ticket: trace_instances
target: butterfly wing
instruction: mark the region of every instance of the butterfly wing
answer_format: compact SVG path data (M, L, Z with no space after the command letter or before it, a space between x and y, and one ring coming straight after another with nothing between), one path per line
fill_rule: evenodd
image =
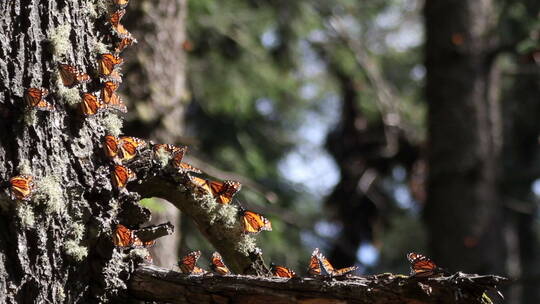
M41 88L28 88L25 93L25 99L29 107L31 107L39 110L48 111L52 111L55 109L53 105L44 100L44 98L48 95L49 91L47 89Z
M128 182L134 180L136 177L135 173L130 169L124 166L120 165L115 165L113 171L113 173L112 182L115 187L119 189L125 187Z
M182 258L179 263L179 267L182 273L187 274L194 274L198 275L206 273L206 271L196 265L197 261L200 257L202 252L198 251L195 251L191 252Z
M133 232L129 229L123 225L119 224L118 224L114 232L113 237L113 242L115 246L122 247L128 247L132 245L133 241Z
M111 81L106 81L103 85L102 89L101 90L101 97L103 101L103 102L108 104L111 103L112 98L119 86L119 84L115 82Z
M292 270L286 267L277 265L271 265L272 274L277 277L290 278L296 277L296 273Z
M268 219L257 213L250 211L244 211L242 216L244 229L244 232L254 234L258 233L263 230L270 231L272 230L271 223Z
M123 63L123 59L112 54L101 54L98 63L99 72L101 76L107 76L111 74L116 66L122 63Z
M218 203L227 204L231 202L233 197L241 188L241 183L234 181L223 181L225 182L210 181L209 184L213 194L216 199Z
M183 162L181 164L180 162L180 167L179 171L180 171L183 173L187 173L191 172L192 173L196 173L201 174L202 172L201 170L187 163Z
M82 100L80 104L81 110L84 115L87 116L95 115L97 113L101 110L105 108L105 104L100 101L95 95L88 93L83 93Z
M336 270L335 269L331 275L334 277L342 276L350 274L358 269L358 267L356 266L353 266L349 267L343 268Z
M125 48L134 44L135 43L137 43L137 40L132 37L123 37L120 42L116 45L115 52L117 54L121 53Z
M30 198L33 188L32 176L26 175L18 175L10 179L10 188L12 196L20 200L27 200Z
M213 271L221 275L226 275L230 274L230 270L228 268L224 263L222 257L218 252L214 252L211 259L211 267Z
M105 153L105 155L109 158L113 159L117 156L118 152L118 147L119 143L117 138L114 136L110 135L106 135L104 138L104 142L103 146Z
M319 249L317 248L316 247L311 256L310 261L308 268L308 274L312 275L313 276L317 276L321 274L321 268L320 266L318 257L319 253Z
M124 15L125 15L126 11L125 9L121 9L116 11L110 15L109 20L110 24L114 27L118 26L120 21Z
M212 189L210 188L209 181L205 179L193 176L189 176L189 179L192 184L197 188L209 194L212 194Z
M136 156L138 149L143 146L147 144L146 143L145 141L135 137L131 137L123 136L125 137L120 137L120 149L122 157L122 160L126 161L132 159Z
M424 277L432 276L437 273L439 269L435 263L430 259L422 254L414 253L410 253L406 256L411 265L411 276Z
M60 64L58 65L62 81L64 86L68 87L72 87L80 83L88 82L91 80L89 75L81 72L75 67L71 65L65 64Z
M178 147L173 145L171 153L172 155L172 163L174 168L181 169L181 166L182 160L187 151L187 147L186 146L182 146Z

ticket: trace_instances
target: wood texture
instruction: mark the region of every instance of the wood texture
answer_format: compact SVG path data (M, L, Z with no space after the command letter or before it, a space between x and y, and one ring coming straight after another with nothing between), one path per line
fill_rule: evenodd
M227 276L189 276L170 270L142 264L135 272L129 283L129 291L135 297L142 300L154 300L172 303L325 303L368 303L372 304L423 303L480 303L484 292L504 282L504 277L469 275L459 273L450 277L427 279L410 278L402 275L384 274L366 277L353 277L339 280L334 279L298 278L291 279L235 275Z

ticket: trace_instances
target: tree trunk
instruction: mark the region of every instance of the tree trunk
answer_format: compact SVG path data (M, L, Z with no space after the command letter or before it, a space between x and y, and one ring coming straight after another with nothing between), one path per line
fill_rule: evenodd
M78 110L82 92L97 93L101 87L97 69L97 54L112 52L116 39L107 20L107 8L84 1L14 1L1 1L0 78L1 131L0 136L0 175L7 189L9 178L21 174L27 174L33 177L34 190L28 201L10 198L8 189L1 194L0 275L0 303L67 302L87 302L91 300L106 300L125 287L124 282L132 265L131 260L123 260L124 252L114 250L111 240L111 230L119 221L137 226L148 220L148 213L136 205L139 196L129 193L120 197L110 182L110 163L104 158L101 148L102 137L108 133L119 134L122 120L109 109L85 118ZM43 87L51 91L45 100L54 106L54 111L39 111L27 108L23 96L26 90L32 87ZM70 64L90 75L91 81L68 88L62 85L57 66L58 63Z
M429 167L428 194L425 217L429 235L429 244L435 260L448 268L483 273L504 273L505 247L502 229L502 212L497 188L499 159L501 148L501 122L497 86L498 69L494 63L493 48L495 42L494 25L495 4L493 0L479 1L454 0L450 1L426 1L424 10L427 42L425 47L427 76L426 93L429 109L428 115Z
M125 20L126 26L138 40L138 44L126 52L126 63L124 67L127 73L124 81L126 84L124 92L135 114L127 117L125 131L129 134L153 140L162 143L183 143L185 124L184 114L188 95L186 85L186 54L183 45L186 40L186 30L187 0L167 0L158 2L147 0L140 0L131 2L129 9L130 17ZM159 243L150 250L154 259L154 264L169 267L177 262L181 235L180 226L180 213L178 209L163 200L155 199L154 202L164 207L153 210L151 224L157 224L168 221L174 223L177 228L174 235L161 239Z

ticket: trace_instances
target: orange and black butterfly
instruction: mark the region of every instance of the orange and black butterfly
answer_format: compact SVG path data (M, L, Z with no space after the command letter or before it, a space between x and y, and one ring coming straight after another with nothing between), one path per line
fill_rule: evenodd
M250 211L244 210L241 211L243 227L245 233L256 234L263 230L268 231L272 231L271 221L257 213Z
M178 169L183 173L187 173L191 172L192 173L196 173L201 174L202 172L201 170L187 163L183 162L181 162Z
M233 197L241 188L241 183L234 181L229 181L227 180L222 182L214 181L209 180L192 176L189 176L190 180L192 184L201 189L213 195L217 202L221 204L227 204L231 202Z
M127 183L135 179L136 179L136 174L130 169L124 166L120 165L115 165L112 173L112 182L115 187L119 189L125 187Z
M286 267L282 266L276 265L272 263L271 266L271 270L273 275L279 277L288 278L292 278L296 277L296 273L292 270Z
M29 107L31 107L40 110L47 111L51 111L55 110L54 106L43 99L48 95L49 91L47 89L41 88L28 88L25 93L25 99Z
M123 225L117 224L116 228L113 235L113 242L115 246L122 247L149 247L155 245L155 240L150 241L146 242L142 242L135 234L133 230L129 229Z
M214 252L211 259L211 270L220 275L227 275L231 273L227 266L224 263L222 257L218 252Z
M103 146L105 153L105 154L108 158L113 159L117 157L119 149L118 150L119 143L120 145L118 138L112 135L106 135L104 138Z
M201 255L201 251L195 251L191 252L180 260L178 265L182 273L186 274L197 275L202 275L207 273L207 271L197 266L196 264Z
M94 95L89 93L83 93L82 100L80 104L80 106L81 110L84 115L89 116L94 115L103 109L106 108L106 105Z
M181 169L181 166L182 160L187 151L187 146L182 146L178 147L176 146L172 146L174 147L172 151L171 152L173 168L174 167L178 169Z
M32 193L34 184L33 186L32 176L28 175L20 174L22 175L15 176L10 179L10 188L12 196L20 200L28 200Z
M119 84L115 82L111 81L106 81L101 90L101 97L104 103L108 106L112 108L116 109L124 113L127 113L127 108L123 101L118 94L115 93L119 86Z
M121 53L125 48L134 44L137 43L137 40L132 37L128 36L127 37L123 37L120 42L116 45L115 52L117 54Z
M72 87L78 84L88 82L91 80L89 75L85 73L80 72L77 68L71 65L65 64L58 64L59 69L62 81L64 86L68 87Z
M144 140L134 137L122 136L119 140L119 145L121 156L121 160L124 161L130 160L136 156L137 152L141 147L146 146L146 142Z
M123 59L120 57L108 53L106 54L101 54L99 59L98 62L99 74L102 76L107 76L111 75L111 74L115 68L117 66L123 63Z
M317 247L313 252L311 257L310 262L308 269L308 274L316 276L327 276L334 277L343 276L351 273L358 268L354 266L338 269L336 270L331 264L327 258L320 252Z
M114 27L118 26L120 23L120 21L124 15L125 15L126 11L125 9L121 9L114 12L114 13L110 15L109 20L110 24Z
M432 260L422 254L414 253L407 254L407 258L411 265L411 276L420 277L430 277L438 275L442 275L447 273L447 271L437 266Z

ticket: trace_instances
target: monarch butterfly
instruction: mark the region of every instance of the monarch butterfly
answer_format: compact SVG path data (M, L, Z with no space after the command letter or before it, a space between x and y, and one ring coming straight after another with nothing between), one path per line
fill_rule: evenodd
M115 165L113 171L112 178L112 182L115 187L119 189L125 187L127 183L135 179L136 179L136 174L130 169L124 166L120 165Z
M85 73L80 72L77 68L71 65L65 64L58 64L59 69L62 80L64 86L68 87L72 87L78 84L88 82L91 80L89 75Z
M134 137L133 137L124 136L119 139L120 143L119 147L120 147L121 156L122 156L121 160L126 161L131 159L135 157L139 148L146 145L146 143L144 140Z
M242 221L245 234L246 233L256 234L264 230L268 231L272 231L271 223L268 219L257 213L251 211L243 210L242 213Z
M94 95L89 93L83 93L82 100L80 104L80 106L81 110L84 115L89 116L94 115L106 107L106 105Z
M100 55L100 59L98 61L99 74L102 76L109 76L113 71L116 66L122 64L124 60L120 57L108 53L106 54L102 54Z
M101 98L104 102L105 103L110 103L112 98L119 86L119 84L115 82L111 81L108 81L103 84L103 86L101 90Z
M220 275L227 275L231 273L227 266L224 263L222 257L218 252L214 252L211 259L211 268L214 272L219 274Z
M32 193L34 184L33 186L32 176L28 175L20 174L22 175L15 176L10 179L10 188L12 196L20 200L28 200Z
M188 148L185 146L177 147L175 146L172 151L172 163L174 168L181 169L181 166L182 160Z
M137 40L132 37L128 37L130 36L126 37L123 37L121 40L117 45L115 49L115 53L118 54L122 52L125 48L134 44L135 43L137 43Z
M200 257L202 252L198 251L192 251L187 255L182 258L179 262L179 267L182 273L187 274L198 275L202 275L207 273L207 271L197 266L196 265L197 261Z
M103 147L105 152L105 155L110 158L113 159L118 156L118 148L119 144L118 139L114 136L110 135L106 135L104 138L104 143Z
M411 265L411 276L422 277L430 277L435 275L448 273L445 270L437 266L432 260L425 256L421 254L415 253L408 253L407 258Z
M110 15L109 20L110 24L114 27L118 26L120 21L124 15L125 15L126 11L125 9L119 9L112 14Z
M355 266L347 267L336 270L331 264L327 258L320 252L317 247L313 252L311 256L310 263L308 267L308 274L315 276L329 276L334 277L343 276L349 274L358 268Z
M296 277L296 273L292 270L286 267L282 266L276 265L272 263L271 266L271 270L273 275L278 277L291 278Z
M228 180L221 182L208 180L201 178L189 176L191 183L197 187L202 189L207 192L213 195L217 202L221 204L227 204L231 202L233 197L241 188L241 183L234 181L228 181Z
M187 163L183 162L181 162L179 171L180 171L183 173L189 172L201 174L202 172L201 170Z
M44 98L48 95L49 91L47 89L41 88L28 88L25 93L25 99L29 107L31 107L35 108L39 110L48 111L52 111L55 109L53 105L44 100Z
M129 229L123 225L117 224L116 228L113 235L113 242L115 246L122 247L149 247L155 245L155 240L150 241L146 242L142 242L135 234L133 230Z

